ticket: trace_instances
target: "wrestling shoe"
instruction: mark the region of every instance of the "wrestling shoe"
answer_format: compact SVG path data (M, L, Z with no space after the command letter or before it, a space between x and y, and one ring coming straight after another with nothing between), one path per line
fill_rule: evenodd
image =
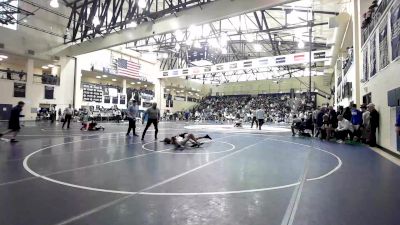
M208 134L204 137L210 140L212 140L212 139Z

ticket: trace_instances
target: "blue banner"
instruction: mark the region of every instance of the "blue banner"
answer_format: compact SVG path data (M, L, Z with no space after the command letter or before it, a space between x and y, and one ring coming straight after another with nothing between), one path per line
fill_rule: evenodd
M383 19L382 23L379 28L379 68L380 70L386 67L389 63L388 43L387 33L388 31L387 23L387 19Z
M400 55L400 1L398 1L392 6L391 13L391 30L392 38L391 36L392 52L392 60L393 60L397 59Z

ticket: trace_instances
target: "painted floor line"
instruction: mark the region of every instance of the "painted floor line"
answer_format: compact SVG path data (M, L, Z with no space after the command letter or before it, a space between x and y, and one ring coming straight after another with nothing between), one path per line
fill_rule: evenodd
M161 151L153 152L137 155L130 157L110 161L103 163L94 164L82 167L81 167L65 170L55 172L44 175L37 173L31 169L28 165L28 161L30 157L31 157L38 152L45 150L47 148L43 148L31 153L24 159L23 164L24 167L26 171L27 171L35 177L43 179L51 182L60 184L61 185L68 186L76 188L89 190L101 192L105 192L121 194L132 194L132 192L120 191L89 187L73 184L65 182L50 178L49 176L70 172L72 172L89 168L105 165L113 163L131 159L142 157L144 157L148 155L156 154L163 151L168 151L173 149L175 148L169 148ZM232 136L234 135L229 135L231 136L221 137L220 139ZM26 177L25 180L29 180ZM47 147L48 148L52 146Z
M256 143L245 147L237 151L233 152L230 153L224 156L197 167L183 173L177 175L165 180L136 192L132 192L132 194L123 197L115 200L109 203L102 205L91 210L71 218L56 224L57 225L65 225L83 218L90 215L94 214L102 210L119 203L134 196L138 194L143 193L154 188L162 185L177 179L188 174L198 170L212 164L216 162L218 162L230 156L246 150L251 147L262 142L264 140L262 140Z

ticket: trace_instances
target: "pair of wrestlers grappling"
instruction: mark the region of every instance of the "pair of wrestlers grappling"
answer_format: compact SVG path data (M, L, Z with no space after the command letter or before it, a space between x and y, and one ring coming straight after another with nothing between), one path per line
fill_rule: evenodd
M172 144L176 146L176 149L183 150L188 142L192 143L191 147L197 147L197 148L204 144L203 142L199 142L199 140L203 139L207 139L212 140L212 139L208 134L204 136L200 137L196 137L194 134L188 133L183 133L176 136L174 136L170 138L166 138L161 142L165 142L167 144Z

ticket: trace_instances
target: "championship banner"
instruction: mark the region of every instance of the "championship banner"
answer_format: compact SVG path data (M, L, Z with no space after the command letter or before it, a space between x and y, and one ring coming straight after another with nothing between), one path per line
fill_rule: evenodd
M396 2L392 7L390 13L391 11L391 36L392 60L396 60L400 55L400 1L396 1Z
M126 96L124 95L120 95L120 104L122 105L126 104Z
M371 36L369 43L370 49L370 67L369 69L370 73L370 77L372 77L376 74L377 70L376 68L377 64L376 57L376 36L374 32Z
M104 96L104 103L110 103L111 99L110 96Z
M387 18L385 18L379 28L379 70L380 70L386 67L389 63L388 41L388 35Z
M14 82L14 97L16 97L25 98L26 96L26 85L27 84L23 83Z
M216 73L232 71L241 70L255 69L265 67L272 67L290 65L294 65L308 63L310 58L309 52L303 52L294 54L277 56L271 57L265 57L256 59L239 61L220 64L215 65L211 66L199 67L193 67L182 69L176 69L167 71L163 71L160 73L158 78L179 77L179 76L198 75L212 73ZM322 51L313 51L311 55L311 62L321 62L330 60L327 49Z
M363 56L363 78L361 78L365 81L367 81L369 77L369 70L368 53L368 46L366 46L363 50L362 52Z
M118 97L112 97L112 104L118 104Z
M52 86L45 86L44 89L44 98L47 99L54 99L54 87Z

